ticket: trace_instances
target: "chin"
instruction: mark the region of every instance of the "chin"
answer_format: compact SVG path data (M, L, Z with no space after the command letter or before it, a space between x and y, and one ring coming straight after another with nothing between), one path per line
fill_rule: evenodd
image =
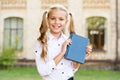
M62 33L60 32L53 32L57 34Z
M61 33L61 31L54 31L52 32L56 34Z
M57 33L61 32L61 30L53 30L53 32Z

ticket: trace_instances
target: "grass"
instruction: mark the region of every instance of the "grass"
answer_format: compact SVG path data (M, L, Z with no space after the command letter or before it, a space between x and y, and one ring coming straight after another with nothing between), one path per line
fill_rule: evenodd
M75 80L120 80L120 72L119 71L115 71L101 70L93 70L95 69L88 70L80 69L75 75Z
M13 69L4 70L0 70L0 80L42 80L42 79L38 73L35 67L30 67L32 68L13 68L15 69L11 68ZM94 69L89 70L79 69L79 70L75 75L75 80L120 80L120 73L119 71L115 71L101 70L92 70Z
M38 74L36 68L30 67L32 68L28 67L30 68L26 67L28 68L13 68L15 69L11 68L13 69L4 70L0 70L0 80L42 80L42 79Z

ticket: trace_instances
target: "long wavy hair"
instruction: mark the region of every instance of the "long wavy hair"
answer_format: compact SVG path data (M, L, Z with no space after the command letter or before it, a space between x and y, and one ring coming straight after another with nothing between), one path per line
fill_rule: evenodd
M67 17L70 16L70 23L68 29L70 34L71 33L75 33L74 25L73 18L72 14L70 12L69 14L67 10L64 6L60 5L55 5L51 7L50 7L49 11L45 11L43 14L43 16L41 24L39 29L40 35L37 40L40 41L41 45L42 43L42 52L40 56L44 61L45 61L45 60L47 53L48 50L47 45L47 38L48 40L47 36L48 26L47 18L49 18L49 16L52 11L52 10L57 9L59 9L66 12L67 16L66 14Z

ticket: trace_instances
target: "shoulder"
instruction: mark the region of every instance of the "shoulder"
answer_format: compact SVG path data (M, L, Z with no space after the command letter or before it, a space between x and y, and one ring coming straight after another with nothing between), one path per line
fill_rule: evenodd
M41 47L41 42L37 40L35 42L35 46L37 46Z
M63 33L62 32L62 36L65 40L69 38Z

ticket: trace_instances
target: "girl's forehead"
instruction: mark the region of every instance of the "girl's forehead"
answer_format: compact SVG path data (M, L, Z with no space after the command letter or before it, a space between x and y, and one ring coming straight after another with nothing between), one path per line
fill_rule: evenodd
M67 12L65 10L59 9L52 9L48 12L48 16L49 15L57 13L62 15L63 14L67 15Z
M65 10L61 9L57 8L59 9L51 9L51 11L60 11L67 12Z
M62 10L67 11L67 9L60 7L53 7L49 9L58 9Z

